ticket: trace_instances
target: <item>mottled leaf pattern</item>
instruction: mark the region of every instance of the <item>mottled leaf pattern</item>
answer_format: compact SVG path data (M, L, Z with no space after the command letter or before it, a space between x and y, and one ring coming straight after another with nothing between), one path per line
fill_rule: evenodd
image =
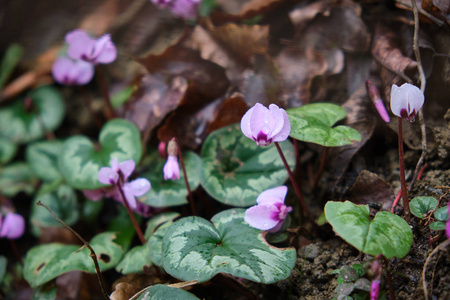
M194 280L201 282L207 281L219 273L224 273L262 283L272 283L288 278L295 264L296 258L296 252L294 248L281 249L273 247L267 244L260 230L250 227L244 220L245 209L230 209L215 215L212 219L212 223L200 217L188 217L180 219L169 228L163 240L163 267L168 273L177 278L185 281Z
M11 164L0 169L0 190L2 194L8 197L13 197L18 193L22 191L28 194L34 193L33 192L37 183L37 178L36 178L27 163L20 162L16 162Z
M291 125L291 137L302 141L314 143L329 147L333 147L351 144L353 140L357 141L361 140L361 136L357 130L347 126L334 126L336 122L345 118L346 114L344 109L337 105L329 103L312 103L296 108L286 110L288 114Z
M171 287L164 285L159 285L159 284L151 287L140 296L137 300L182 300L200 300L196 296L182 289Z
M4 164L8 162L13 158L17 151L17 147L9 138L1 137L0 138L0 164Z
M142 149L139 130L130 122L122 119L115 119L108 122L101 130L99 138L100 150L96 150L90 140L84 136L74 136L65 141L62 147L58 162L60 170L69 185L75 188L82 189L96 189L105 186L98 181L98 173L101 167L110 166L112 159L117 158L119 162L131 159L138 163L141 157Z
M28 146L26 150L26 159L31 169L36 176L40 179L44 181L50 182L62 179L62 176L58 168L58 157L61 151L62 142L57 140L53 140L49 141L43 141L34 143Z
M355 205L349 201L341 202L328 201L325 207L325 215L328 221L336 233L348 243L364 253L375 256L382 253L387 259L394 257L402 258L408 253L413 240L412 232L407 222L397 215L383 211L377 213L374 219L370 222L369 215L369 209L368 205Z
M209 135L202 148L201 156L202 160L201 177L200 175L201 184L210 195L220 202L229 205L244 207L256 204L256 198L263 191L283 184L286 180L288 176L287 172L279 155L274 145L266 147L260 147L252 140L243 135L238 125L236 124L218 130ZM279 143L291 168L295 167L295 156L293 146L289 141Z

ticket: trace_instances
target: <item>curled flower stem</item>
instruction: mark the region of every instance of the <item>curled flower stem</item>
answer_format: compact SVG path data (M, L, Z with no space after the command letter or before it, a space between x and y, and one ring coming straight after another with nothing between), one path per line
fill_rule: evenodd
M186 187L188 191L188 195L189 201L190 206L192 215L195 216L197 215L195 206L191 189L189 184L186 170L183 157L182 154L181 149L179 145L178 141L175 137L174 139L178 146L177 148L179 159L180 157L180 163L182 170Z
M317 234L319 233L318 226L313 219L309 209L306 203L305 202L300 189L297 183L296 182L292 172L290 168L280 147L278 142L274 142L275 145L283 162L288 173L292 184L299 200L302 211L301 210L302 217L305 213L308 220Z
M100 66L96 66L97 76L98 81L104 97L105 103L107 107L107 109L106 118L109 120L114 118L117 117L116 113L113 107L110 99L109 92L106 85L105 79L102 68Z
M146 241L143 233L139 226L135 217L129 205L124 193L123 188L121 181L122 180L118 180L117 185L118 188L122 198L127 211L134 226L137 233L142 244L145 245Z
M403 141L402 132L402 120L399 116L398 121L398 137L399 159L400 177L401 185L401 189L404 209L406 210L406 214L405 218L409 223L411 214L410 210L408 196L408 192L406 184L405 174L404 159Z
M80 240L84 245L83 247L89 248L90 252L89 256L90 256L94 263L95 269L101 288L103 296L107 299L110 299L108 294L107 291L106 284L102 275L97 258L97 256L94 250L86 240L73 229L65 223L59 218L56 215L50 208L39 201L36 203L38 206L42 206L48 210L56 220L60 223Z

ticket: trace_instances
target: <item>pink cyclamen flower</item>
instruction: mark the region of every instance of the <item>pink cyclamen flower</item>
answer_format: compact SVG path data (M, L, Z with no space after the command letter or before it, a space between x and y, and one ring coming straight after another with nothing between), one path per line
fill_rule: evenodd
M375 279L371 282L370 295L370 299L373 300L378 300L379 298L380 287L380 283L381 283L379 279Z
M180 170L178 162L177 157L173 155L169 155L166 164L165 164L163 169L164 175L164 179L167 180L171 179L172 180L176 180L180 179Z
M159 7L162 8L169 8L174 0L152 0L150 1Z
M25 221L23 217L19 214L13 213L7 213L5 216L4 220L2 220L2 216L0 214L0 238L16 239L20 238L23 234L25 229Z
M292 207L287 207L284 203L287 192L287 186L281 186L275 188L269 189L261 193L256 200L258 204L247 209L245 213L245 221L252 227L262 230L270 230L274 232L278 231L281 227L285 218L286 218L288 213L292 211Z
M390 104L392 113L400 118L405 119L410 121L414 121L416 113L420 110L424 103L424 94L420 89L415 86L408 83L406 83L401 86L393 85L391 91L391 102Z
M88 83L92 80L94 73L94 65L88 62L80 60L74 60L68 57L60 56L54 63L52 69L52 74L54 78L58 83L66 85L84 85Z
M186 19L196 19L198 12L198 8L202 0L151 0L151 2L161 8L166 8L170 10L173 14L181 18Z
M267 146L274 142L280 142L286 140L290 134L291 126L286 111L274 104L270 104L268 109L258 102L256 105L251 108L246 112L241 120L241 129L244 135L256 142L258 146Z
M65 39L69 46L68 50L68 54L71 58L79 60L83 60L95 64L105 64L113 62L117 56L117 51L115 46L111 40L109 33L104 35L98 39L93 38L89 36L86 32L80 29L77 29L66 34Z
M135 168L135 164L133 160L129 160L122 162L119 165L117 158L113 158L111 163L111 167L103 167L99 170L98 179L101 183L108 184L108 185L117 183L119 179L119 171L123 174L125 180L131 175Z

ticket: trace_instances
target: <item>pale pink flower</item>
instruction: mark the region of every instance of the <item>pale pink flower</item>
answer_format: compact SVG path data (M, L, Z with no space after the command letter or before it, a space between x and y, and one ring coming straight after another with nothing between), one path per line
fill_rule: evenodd
M262 230L270 230L274 232L278 231L281 227L285 218L286 218L288 213L292 211L292 207L287 207L284 203L287 192L287 186L281 186L263 191L257 198L257 205L251 207L246 210L244 220L252 227Z
M176 180L180 179L180 170L178 162L177 157L173 155L169 155L166 164L165 164L163 169L164 175L164 179L167 180Z
M399 87L394 84L391 90L391 100L390 105L392 113L400 118L405 119L410 121L414 121L416 114L420 110L424 103L424 94L420 89L415 86L408 83L406 83Z
M94 65L88 62L80 60L74 60L70 58L65 56L60 56L54 63L52 67L52 74L54 78L58 83L66 85L84 85L88 83L92 80L94 73Z
M19 214L15 213L6 213L6 214L3 220L2 221L2 217L0 214L0 238L16 239L20 238L23 234L25 229L25 221L23 217Z
M131 175L135 168L135 164L133 160L129 160L122 162L119 165L117 158L113 158L111 163L111 167L102 167L99 172L98 176L98 180L102 183L107 184L116 184L119 179L119 171L123 174L125 180Z
M280 142L286 140L289 136L291 128L288 116L285 110L274 104L270 104L268 109L258 102L256 105L251 108L246 112L241 120L241 129L244 135L256 142L258 146L267 146L274 142Z
M69 46L68 50L68 54L71 58L79 60L83 60L95 64L105 64L113 62L117 56L117 51L115 46L111 40L110 34L106 34L101 37L97 39L90 37L84 30L79 29L66 33L65 40Z

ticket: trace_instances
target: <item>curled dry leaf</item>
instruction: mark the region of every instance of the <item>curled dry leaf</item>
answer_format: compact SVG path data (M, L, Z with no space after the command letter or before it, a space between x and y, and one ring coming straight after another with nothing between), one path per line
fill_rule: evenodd
M382 209L387 211L391 208L393 201L395 197L392 187L377 175L367 170L363 170L358 176L355 182L349 191L346 198L350 201L356 204L363 205L375 203L380 205Z

